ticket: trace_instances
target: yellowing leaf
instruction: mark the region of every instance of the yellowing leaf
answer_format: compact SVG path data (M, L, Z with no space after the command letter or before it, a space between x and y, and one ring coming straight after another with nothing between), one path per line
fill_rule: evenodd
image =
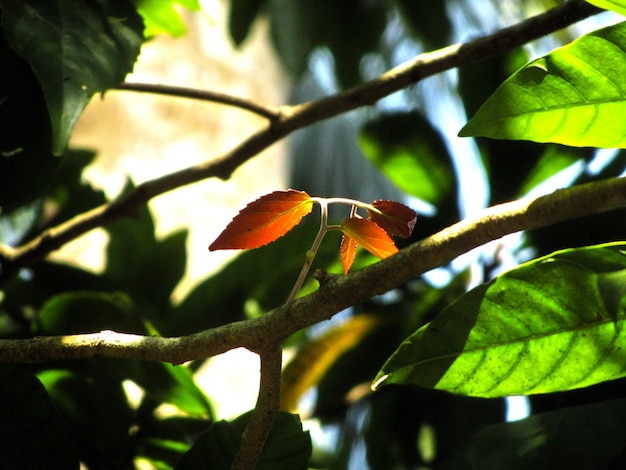
M341 355L356 345L381 322L379 316L369 314L355 316L324 334L320 337L304 344L289 363L284 367L281 396L281 410L296 412L298 400L309 389L318 384L330 368Z
M399 251L394 243L385 230L372 221L365 219L356 217L352 217L347 219L342 223L341 228L342 232L347 236L353 239L358 244L377 257L383 259Z
M309 195L305 192L290 189L286 191L276 191L261 197L247 206L238 214L218 237L208 248L212 251L226 249L246 249L257 248L276 240L285 234L299 223L303 217L311 212L313 203Z

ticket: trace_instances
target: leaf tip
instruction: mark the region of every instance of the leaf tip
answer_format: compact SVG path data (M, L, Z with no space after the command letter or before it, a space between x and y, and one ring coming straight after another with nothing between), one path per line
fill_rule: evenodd
M389 374L382 374L381 376L380 372L375 379L371 386L372 391L374 391L378 390L381 386L385 385L385 381L386 383L388 376L389 378Z

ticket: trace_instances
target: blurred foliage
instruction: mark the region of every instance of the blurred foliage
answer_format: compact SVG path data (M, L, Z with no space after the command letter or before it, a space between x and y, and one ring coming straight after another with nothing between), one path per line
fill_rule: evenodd
M505 401L500 398L473 398L411 385L391 385L373 393L369 384L402 341L426 325L450 325L474 312L465 310L448 322L450 306L470 288L488 282L458 302L469 303L490 287L493 274L552 251L625 239L624 211L598 214L501 240L394 290L346 310L327 323L299 332L287 342L293 357L286 365L283 406L304 416L304 430L318 424L323 434L303 432L299 420L287 413L279 413L263 464L278 469L272 459L282 459L286 469L311 468L419 468L440 469L492 468L622 468L624 461L624 380L615 380L583 389L529 397L532 416L516 423L504 423ZM303 129L289 139L291 185L317 196L345 196L364 200L397 199L421 212L411 243L459 220L473 204L493 204L624 173L624 151L600 152L595 149L481 138L470 141L457 138L461 126L512 73L534 57L542 42L419 83L374 105ZM13 246L28 241L42 231L107 201L104 194L80 178L95 155L87 150L64 148L75 119L93 93L114 86L132 69L141 41L154 34L184 35L181 7L196 10L200 3L194 0L2 1L0 9L0 241ZM201 362L176 366L127 360L93 359L0 368L2 399L0 467L23 462L23 467L64 468L133 468L139 461L157 468L227 468L249 415L227 422L215 422L212 401L195 383L193 374ZM242 254L175 304L170 298L186 267L185 230L157 239L151 212L145 208L107 227L106 267L100 275L45 260L19 273L0 292L0 337L21 338L112 329L150 335L183 335L260 315L285 301L318 228L307 221L277 242ZM493 31L524 18L532 8L546 9L555 2L510 2L455 0L433 2L365 0L231 0L227 25L233 43L242 47L259 17L268 21L276 52L292 80L293 102L315 99L362 82L421 52ZM535 299L546 285L559 295L581 295L581 284L593 293L578 302L584 306L599 295L604 304L623 310L622 268L611 275L593 269L565 286L545 273L532 274ZM338 239L331 234L319 250L314 266L339 274ZM588 313L592 329L611 322ZM359 253L354 269L372 262L370 255ZM569 31L552 38L562 45L576 36ZM315 290L316 282L310 280L303 292Z

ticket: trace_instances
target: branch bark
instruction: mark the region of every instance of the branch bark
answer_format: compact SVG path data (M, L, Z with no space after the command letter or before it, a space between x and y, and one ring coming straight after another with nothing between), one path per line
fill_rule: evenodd
M186 87L182 87L159 84L154 84L130 82L126 82L118 85L117 90L125 91L131 91L156 94L219 103L224 105L236 107L256 114L271 120L277 120L280 116L280 112L278 108L261 105L253 101L230 95L213 91L201 90Z
M320 288L317 292L277 308L261 317L234 323L182 337L164 338L122 334L109 331L84 335L43 337L18 340L0 340L0 362L21 363L100 357L111 357L170 362L175 364L216 355L238 347L244 347L261 355L275 350L276 345L292 334L306 327L330 318L347 307L364 301L375 295L381 294L426 272L451 261L462 254L507 234L554 224L562 221L626 206L626 178L613 178L560 190L533 200L520 200L491 207L482 212L479 216L462 221L402 250L397 254L346 276L325 274L319 274Z
M505 53L521 45L567 26L600 11L582 0L570 0L542 14L482 38L421 55L410 61L389 71L377 78L354 88L315 101L294 106L282 106L267 125L218 159L175 172L139 185L135 190L109 203L77 216L61 225L48 229L32 240L16 248L0 247L0 287L10 280L20 269L33 264L70 241L94 228L112 223L122 217L131 216L151 199L168 191L211 177L228 179L235 169L274 143L296 130L357 108L373 104L378 100L425 78L450 69L492 56Z
M280 398L282 367L282 345L279 343L260 354L261 365L260 384L258 399L247 427L243 435L240 447L231 467L232 470L245 470L255 468L272 427L273 422L280 405Z

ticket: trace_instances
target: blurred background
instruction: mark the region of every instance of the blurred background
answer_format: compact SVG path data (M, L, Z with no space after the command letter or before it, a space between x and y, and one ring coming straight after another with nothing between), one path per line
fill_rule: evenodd
M369 106L300 130L241 167L229 181L204 181L156 198L139 217L140 230L124 221L93 232L51 255L48 268L38 268L9 289L20 293L19 283L48 282L59 264L72 286L122 288L131 294L142 316L162 335L180 335L262 314L285 301L317 230L317 214L273 245L243 253L209 253L207 247L245 203L276 189L296 188L315 196L339 196L363 200L394 199L413 207L420 215L412 238L399 243L411 243L494 204L547 193L561 187L624 174L624 152L457 137L459 129L503 80L523 64L591 30L620 20L607 12L504 55L485 60L430 78ZM569 403L592 403L597 396L621 395L621 380L595 389L548 397L478 400L410 387L386 387L372 395L369 386L376 372L404 338L469 289L518 264L557 249L625 239L624 211L601 214L497 240L382 296L375 297L291 338L286 348L283 408L300 413L314 440L313 468L386 469L399 468L465 468L473 434L484 427ZM432 2L367 0L204 0L199 11L179 8L186 30L175 34L158 34L145 45L130 81L168 84L218 91L274 106L313 100L364 82L424 52L485 35L554 6L556 1L441 0ZM70 147L83 158L74 158L83 185L108 200L128 186L222 155L265 124L262 117L218 104L121 91L110 91L95 98L77 124ZM189 364L213 408L212 419L232 418L252 408L258 387L257 356L238 350L214 359ZM337 235L329 234L313 266L340 273ZM353 270L375 261L368 254L360 253ZM70 288L67 280L46 289L54 294ZM154 269L164 273L160 282L145 280ZM317 289L314 281L309 281L301 294ZM340 211L330 213L334 221L346 215Z

